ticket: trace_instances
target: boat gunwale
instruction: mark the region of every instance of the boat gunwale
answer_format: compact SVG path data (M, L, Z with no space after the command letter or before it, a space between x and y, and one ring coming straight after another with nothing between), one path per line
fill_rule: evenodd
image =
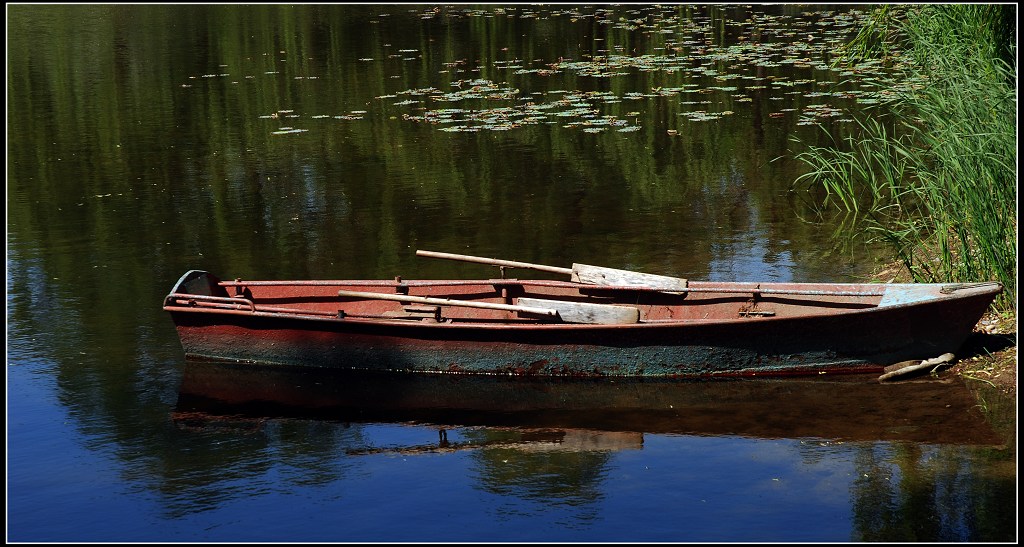
M432 322L399 318L344 316L328 312L313 312L306 310L259 309L252 300L236 297L212 297L228 305L237 300L237 308L225 308L208 306L168 304L172 299L211 298L204 295L172 292L165 297L164 311L172 312L229 315L272 319L292 319L342 325L350 323L405 328L489 330L600 330L604 329L627 330L666 329L707 325L727 325L745 323L804 321L811 319L822 319L836 316L811 313L785 316L752 316L735 318L643 320L628 324L587 324L534 320L525 320L521 322L501 321L460 321ZM838 314L845 317L876 313L899 312L904 309L935 303L972 297L980 294L997 293L1003 288L997 282L988 285L971 288L970 293L954 294L936 294L929 299L850 309ZM888 284L884 287L898 285L940 289L951 284L943 283L925 284ZM543 284L552 283L569 287L590 288L594 286L570 282L550 281ZM471 284L489 284L478 281L466 281ZM625 290L637 290L634 286Z
M787 294L817 296L832 296L883 297L887 287L903 285L922 286L938 286L946 284L881 284L859 283L737 282L689 282L696 285L680 289L665 290L660 288L630 285L597 285L570 281L505 279L467 280L259 280L245 280L238 279L231 281L220 281L216 284L222 288L239 287L279 286L283 287L300 286L323 287L346 286L403 288L412 288L456 286L528 286L577 289L595 292L652 292L682 295L688 293L757 294ZM848 291L831 291L823 289L806 289L784 288L793 286L820 287L832 286L852 289ZM872 291L867 287L882 287L882 292Z

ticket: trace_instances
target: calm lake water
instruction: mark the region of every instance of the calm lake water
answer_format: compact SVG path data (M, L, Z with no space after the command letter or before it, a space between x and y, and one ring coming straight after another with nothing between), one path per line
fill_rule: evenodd
M9 5L8 9L7 350L7 539L14 542L396 541L1013 541L1016 537L1016 459L1013 403L1000 400L981 386L941 377L883 386L871 378L722 382L531 382L492 378L338 376L187 363L161 300L184 270L204 269L224 278L476 278L495 273L485 266L416 258L416 248L564 266L577 262L699 279L750 281L857 281L874 268L876 253L871 247L836 243L845 220L815 215L823 196L796 183L802 171L793 154L849 130L853 113L875 105L887 93L864 84L880 66L832 69L828 61L864 11L824 6L683 6L155 5Z

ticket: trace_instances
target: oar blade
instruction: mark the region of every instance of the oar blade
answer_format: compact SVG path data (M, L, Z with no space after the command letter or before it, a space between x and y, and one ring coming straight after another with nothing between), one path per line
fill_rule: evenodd
M532 298L520 297L517 304L531 308L550 309L557 310L559 318L568 323L591 324L631 324L639 322L639 309L631 306L625 306Z
M648 288L666 291L679 291L687 289L687 279L623 270L580 264L573 264L571 277L572 281L582 283L606 286L632 286Z

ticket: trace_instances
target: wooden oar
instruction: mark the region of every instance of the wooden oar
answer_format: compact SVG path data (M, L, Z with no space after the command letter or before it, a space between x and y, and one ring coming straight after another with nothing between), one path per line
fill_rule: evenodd
M413 296L397 294L342 290L338 290L338 296L436 305L468 307L516 312L522 314L559 318L563 321L570 323L595 324L626 324L639 322L639 310L634 307L540 299L519 298L521 305L513 305Z
M634 286L669 291L681 291L687 289L687 279L665 276L574 263L572 268L567 268L522 262L429 251L416 250L418 256L464 261L506 267L531 269L559 274L569 275L572 281L587 284L610 286Z
M554 317L558 316L558 311L554 309L529 306L523 306L445 299L441 298L423 297L396 294L356 291L338 290L339 296L369 299L388 300L401 302L468 307L525 313Z
M884 372L878 379L881 382L900 376L907 375L913 372L929 368L933 368L932 373L941 366L950 363L956 356L952 353L946 353L934 358L922 361L906 361L885 367Z

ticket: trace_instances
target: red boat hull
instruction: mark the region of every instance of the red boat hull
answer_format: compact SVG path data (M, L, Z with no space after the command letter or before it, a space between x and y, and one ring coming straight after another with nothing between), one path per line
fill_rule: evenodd
M169 295L166 308L173 318L186 356L195 359L362 370L562 376L673 377L750 376L874 372L899 361L930 358L959 349L998 291L971 289L949 298L845 310L840 313L735 320L642 322L624 325L590 325L549 323L443 322L384 320L357 320L341 316L265 313L254 309L211 309L175 303Z

